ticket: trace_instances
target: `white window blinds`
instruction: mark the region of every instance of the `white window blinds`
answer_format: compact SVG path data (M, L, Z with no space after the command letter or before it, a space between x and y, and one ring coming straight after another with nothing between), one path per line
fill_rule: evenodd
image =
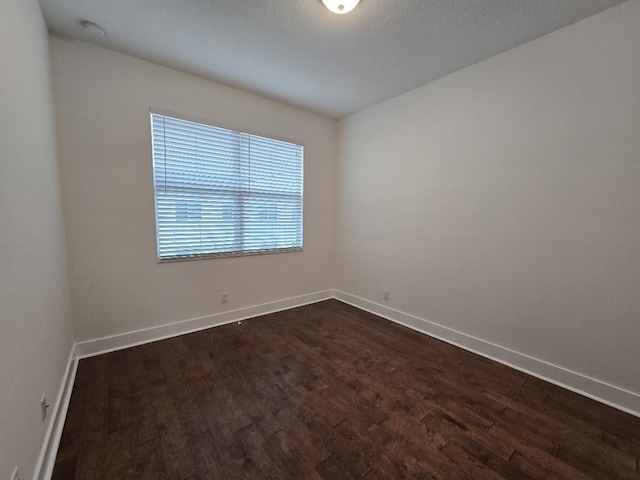
M303 147L292 143L151 113L153 153L153 174L155 194L158 260L162 261L215 256L228 256L301 250L303 243Z

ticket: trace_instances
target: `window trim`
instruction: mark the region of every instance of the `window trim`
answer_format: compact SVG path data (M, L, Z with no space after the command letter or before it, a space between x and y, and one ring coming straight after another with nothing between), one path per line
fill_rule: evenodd
M158 206L154 176L153 129L153 121L152 114L160 115L182 120L201 124L216 128L220 128L293 144L303 147L303 153L306 149L304 144L292 139L258 131L203 119L195 116L187 115L152 107L149 111L149 120L150 124L149 139L151 150L151 177L154 199L156 262L160 264L220 258L227 258L304 252L305 236L304 222L305 214L305 194L304 186L305 182L304 153L302 163L302 190L301 247L295 247L249 251L238 251L173 256L168 258L160 258L158 227Z

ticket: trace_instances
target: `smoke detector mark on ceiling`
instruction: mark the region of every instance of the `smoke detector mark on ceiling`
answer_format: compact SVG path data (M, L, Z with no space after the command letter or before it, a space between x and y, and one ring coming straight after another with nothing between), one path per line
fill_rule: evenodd
M96 24L90 21L86 20L78 20L80 25L86 33L94 37L101 38L105 36L105 32L103 28Z

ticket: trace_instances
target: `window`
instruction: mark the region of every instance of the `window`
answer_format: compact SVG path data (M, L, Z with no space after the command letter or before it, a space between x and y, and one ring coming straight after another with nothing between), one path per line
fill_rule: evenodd
M163 261L206 257L301 251L303 243L303 147L292 143L194 122L151 112L151 118L158 260Z

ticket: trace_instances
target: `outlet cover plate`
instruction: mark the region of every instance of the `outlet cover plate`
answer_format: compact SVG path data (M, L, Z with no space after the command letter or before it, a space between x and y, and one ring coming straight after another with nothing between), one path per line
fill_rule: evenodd
M44 422L46 420L49 406L46 396L43 395L40 402L41 412L41 420Z

